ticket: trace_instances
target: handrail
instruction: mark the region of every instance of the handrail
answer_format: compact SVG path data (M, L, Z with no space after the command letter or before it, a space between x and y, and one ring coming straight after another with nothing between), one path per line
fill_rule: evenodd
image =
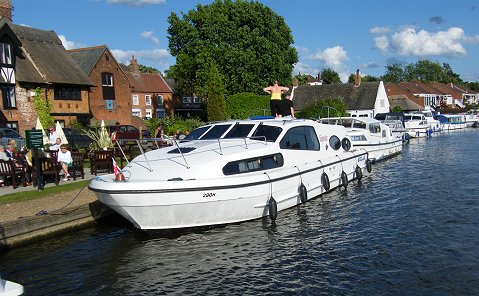
M174 142L176 146L184 161L186 165L187 169L190 169L190 167L185 157L180 148L176 139L173 139Z
M146 162L147 162L148 167L151 173L153 170L151 168L150 164L139 141L140 140L136 140L136 142L140 150L140 151L144 157Z

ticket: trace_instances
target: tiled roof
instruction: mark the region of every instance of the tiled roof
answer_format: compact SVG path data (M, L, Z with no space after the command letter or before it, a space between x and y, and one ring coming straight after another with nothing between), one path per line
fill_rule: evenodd
M376 81L374 82L363 82L359 87L355 87L353 83L339 84L307 85L302 85L295 88L293 98L294 109L300 111L305 107L315 102L331 98L337 98L339 97L349 110L358 110L373 109L375 104L376 99L380 82Z
M0 22L0 28L8 24L20 42L20 48L21 52L16 57L16 80L20 82L41 83L56 83L80 85L91 85L92 83L64 48L56 33L52 31L47 31L13 24L3 19Z
M437 89L445 94L451 95L454 99L461 99L464 92L463 92L456 88L451 87L448 85L442 83L436 82L431 82L431 86Z
M402 95L394 95L390 97L388 97L388 99L390 104L390 108L392 109L397 106L398 106L404 111L420 110L424 109L423 107L416 103L410 100L406 97Z
M157 92L168 93L172 93L172 90L165 81L162 76L158 73L139 73L127 72L128 77L133 84L133 91L138 92L152 93Z
M104 52L108 48L104 45L92 47L85 48L73 49L68 51L72 57L78 64L85 74L86 73L88 76Z

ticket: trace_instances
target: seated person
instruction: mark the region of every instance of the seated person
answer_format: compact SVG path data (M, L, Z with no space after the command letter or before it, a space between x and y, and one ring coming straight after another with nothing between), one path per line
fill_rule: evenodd
M56 139L55 144L51 145L50 146L50 150L54 151L55 149L56 151L60 150L61 142L61 138L59 137L57 138Z
M63 143L60 147L60 151L59 151L57 156L57 160L61 165L64 172L64 177L63 181L67 181L70 179L68 179L70 175L68 172L68 168L73 165L72 164L73 160L72 162L71 152L67 149L67 145Z

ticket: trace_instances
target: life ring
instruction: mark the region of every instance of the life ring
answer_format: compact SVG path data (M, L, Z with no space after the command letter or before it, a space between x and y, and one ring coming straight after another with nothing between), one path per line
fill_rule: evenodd
M355 170L356 178L357 180L361 180L362 178L362 171L360 167L358 166L357 165Z
M308 198L307 194L307 190L304 184L302 182L299 188L299 192L300 198L301 203L304 204L306 203Z
M370 173L372 170L372 165L370 160L368 159L366 162L366 168L368 173Z
M272 221L274 222L276 220L277 216L277 204L274 198L271 196L268 203L269 216L271 220Z
M344 188L346 188L348 184L348 180L347 175L344 171L341 174L341 184L342 184Z
M325 173L323 173L321 177L321 182L325 191L329 191L330 187L330 183L328 175Z

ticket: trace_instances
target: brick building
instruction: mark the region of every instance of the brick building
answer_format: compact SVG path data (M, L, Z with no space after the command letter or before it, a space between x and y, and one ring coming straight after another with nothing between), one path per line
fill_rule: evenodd
M120 65L116 60L106 45L69 50L70 55L78 64L83 71L89 78L93 84L90 91L90 109L93 116L93 120L105 120L107 124L113 124L117 122L121 124L129 124L138 125L138 122L131 115L132 106L131 99L131 91L133 86L127 75Z
M137 61L133 56L128 67L130 71L126 73L133 84L133 86L131 93L132 115L142 118L162 118L166 116L174 114L173 91L165 81L160 73L140 73Z
M24 136L24 130L33 128L36 122L37 114L34 104L34 98L37 88L42 99L46 100L51 107L51 114L55 119L68 125L75 120L82 122L88 121L90 116L88 102L88 94L91 82L78 66L65 49L55 32L42 30L16 25L11 22L11 12L0 17L0 87L2 98L0 116L0 127L12 127ZM9 11L3 7L0 12ZM0 4L5 5L4 1Z

